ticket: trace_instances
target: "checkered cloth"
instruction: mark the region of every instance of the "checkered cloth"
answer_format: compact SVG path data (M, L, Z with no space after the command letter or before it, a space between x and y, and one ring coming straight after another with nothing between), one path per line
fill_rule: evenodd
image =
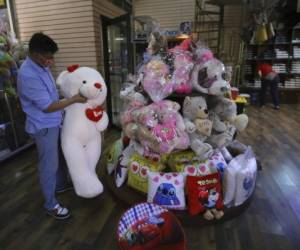
M151 216L155 216L159 215L164 212L165 212L169 211L163 208L158 205L151 203L141 203L131 208L124 213L119 222L118 229L119 238L120 237L122 237L129 228L135 223L140 220L151 217Z

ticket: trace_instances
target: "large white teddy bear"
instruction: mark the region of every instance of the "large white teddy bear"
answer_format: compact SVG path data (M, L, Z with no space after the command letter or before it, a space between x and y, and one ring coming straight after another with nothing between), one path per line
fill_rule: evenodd
M85 198L93 198L103 192L103 186L96 173L96 166L99 160L101 153L101 132L107 128L108 124L108 114L99 106L104 103L107 93L107 87L100 73L94 69L86 67L79 67L79 65L69 66L67 71L63 71L57 78L57 85L59 86L61 93L65 98L69 98L78 93L87 98L87 103L76 103L69 106L65 109L65 115L62 129L61 138L62 148L74 186L76 194Z

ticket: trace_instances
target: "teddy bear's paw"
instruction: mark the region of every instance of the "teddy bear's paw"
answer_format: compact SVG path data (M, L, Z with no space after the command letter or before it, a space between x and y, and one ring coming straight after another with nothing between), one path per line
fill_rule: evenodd
M211 211L213 214L215 219L219 220L220 219L224 216L224 212L222 210L212 209Z
M213 149L211 145L207 143L203 143L203 142L196 140L198 141L193 141L191 145L192 150L196 153L198 159L200 160L204 160L209 158L213 153Z
M185 129L187 133L191 133L195 132L196 128L195 124L187 119L184 119L185 127Z
M229 133L229 131L226 131L226 132L216 135L211 136L208 140L209 143L215 148L219 148L226 147L233 139L234 134Z
M101 120L96 123L96 126L97 130L101 132L105 130L108 126L109 121L108 116L106 112L103 112L103 115Z
M93 198L99 195L103 192L103 186L101 182L99 181L96 182L98 183L94 182L89 182L89 183L88 187L86 184L84 188L77 185L75 185L75 191L78 196L85 198Z
M207 220L213 220L214 219L214 215L210 210L206 210L204 214L203 213L203 217Z
M247 115L245 114L239 114L241 115L237 115L235 121L234 120L234 125L238 131L242 131L247 127L249 120Z
M212 128L212 121L211 121L208 119L196 119L194 122L196 126L196 128L198 132L199 133L205 136L210 136Z
M220 120L218 119L214 119L213 121L213 125L212 125L214 130L220 133L225 131L226 129L226 124Z

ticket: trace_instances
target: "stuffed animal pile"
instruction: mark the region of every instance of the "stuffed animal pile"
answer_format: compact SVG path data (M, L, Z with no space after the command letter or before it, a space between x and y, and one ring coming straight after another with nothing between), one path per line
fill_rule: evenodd
M12 55L13 51L12 48L12 44L9 38L9 36L4 24L3 23L0 18L0 88L1 90L5 90L5 92L12 96L16 96L15 88L17 72L18 68L17 69L17 64Z
M151 35L147 59L134 76L130 76L121 93L121 98L124 102L124 109L121 115L122 137L112 145L109 156L108 170L110 174L114 171L117 188L127 181L128 185L139 191L147 194L147 200L172 209L187 209L191 215L202 214L206 220L220 219L224 214L224 204L223 197L227 198L225 206L240 205L249 198L255 186L256 168L256 162L252 150L235 140L235 136L246 128L248 123L248 116L244 114L237 114L237 107L230 94L231 87L222 62L214 57L210 49L200 44L196 44L189 39L172 49L167 49L163 36L156 33ZM240 193L244 193L243 198L235 196ZM239 148L237 155L232 148ZM240 157L237 164L236 157ZM253 160L247 162L245 158ZM244 164L238 168L238 164ZM238 189L248 190L244 192Z

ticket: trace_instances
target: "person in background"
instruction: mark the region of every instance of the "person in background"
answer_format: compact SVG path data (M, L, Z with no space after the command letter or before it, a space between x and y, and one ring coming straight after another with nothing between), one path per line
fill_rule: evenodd
M270 87L270 91L274 107L274 109L279 110L279 100L278 85L280 81L279 75L273 70L272 65L271 65L267 63L263 63L258 66L257 72L261 80L260 101L260 105L262 108L265 104L265 99L268 88L269 87Z
M57 44L48 36L42 33L35 33L31 38L29 42L29 54L23 63L18 73L17 88L22 108L26 115L26 123L25 128L27 133L29 133L34 140L37 147L38 155L38 171L40 184L45 201L44 206L48 214L58 219L65 219L69 217L70 213L68 209L60 205L56 198L56 194L67 190L71 188L70 183L68 183L67 173L59 162L59 140L60 128L62 120L62 110L68 106L77 103L83 103L87 100L78 94L69 99L59 100L59 96L55 85L55 81L50 71L50 67L54 62L54 55L58 50Z

